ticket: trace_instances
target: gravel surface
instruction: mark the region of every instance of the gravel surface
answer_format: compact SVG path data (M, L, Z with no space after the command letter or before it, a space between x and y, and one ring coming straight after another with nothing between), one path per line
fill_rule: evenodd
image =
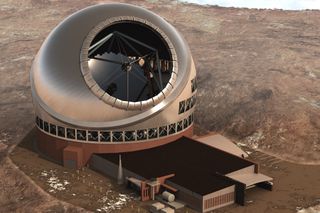
M142 6L159 14L171 23L184 35L190 46L198 72L198 89L197 106L195 114L198 135L211 131L219 132L235 141L289 161L301 164L320 164L320 63L318 59L320 55L320 11L305 11L257 10L210 7L204 7L179 3L175 1L156 0L140 1L135 0L129 2ZM47 194L11 163L8 154L34 127L34 118L29 79L29 72L32 61L44 40L52 29L67 16L78 10L101 1L80 0L76 1L42 0L1 0L0 5L0 45L1 49L0 64L0 212L23 211L52 211L56 212L73 211L80 211L79 208L62 202Z

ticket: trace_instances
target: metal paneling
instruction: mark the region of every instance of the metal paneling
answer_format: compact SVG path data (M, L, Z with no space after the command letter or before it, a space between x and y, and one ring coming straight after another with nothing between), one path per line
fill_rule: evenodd
M162 18L151 12L139 7L126 4L101 4L86 8L70 16L66 19L53 30L43 44L33 64L30 77L31 81L32 93L35 101L50 115L60 121L74 126L94 128L99 128L103 127L108 128L123 127L140 122L160 112L177 99L187 84L189 78L192 60L188 47L181 35L168 23ZM100 96L104 97L104 94L98 90L99 98L92 92L83 77L80 65L82 60L86 60L80 54L82 45L92 28L102 22L120 16L125 16L136 17L146 20L161 29L171 42L176 54L179 70L179 76L177 76L174 88L170 93L159 105L141 110L141 104L130 106L130 110L113 107L116 101L114 98L110 98L105 102L100 99Z

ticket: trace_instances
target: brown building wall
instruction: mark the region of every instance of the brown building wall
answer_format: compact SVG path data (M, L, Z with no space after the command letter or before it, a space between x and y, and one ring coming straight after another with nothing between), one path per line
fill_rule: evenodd
M43 132L37 128L37 146L40 152L57 161L63 164L63 159L69 158L68 154L74 155L74 153L68 152L63 153L63 151L68 145L70 150L74 147L82 149L82 154L79 155L78 159L81 163L77 162L76 165L81 166L79 167L86 165L92 154L97 153L119 153L135 151L151 148L169 143L178 139L183 136L192 137L193 133L193 125L177 134L171 136L165 137L155 140L136 142L124 143L126 142L110 142L104 143L76 142L64 140L56 137L51 136Z
M193 209L194 209L197 211L202 212L203 197L200 195L187 189L172 182L168 180L167 179L166 183L171 186L178 190L178 192L174 193L177 199L178 199L184 202Z
M206 212L211 211L215 209L223 207L234 203L235 199L235 185L233 185L231 186L226 188L212 193L207 195L203 196L203 208L202 212Z
M37 128L36 129L36 141L37 147L41 154L43 154L50 159L52 159L61 163L63 162L63 150L68 144L68 142L64 140L54 137L47 135Z
M90 168L103 174L111 177L115 179L119 178L118 177L118 172L119 166L97 155L93 155L89 162L90 166ZM140 180L146 180L146 179L139 175L132 172L128 170L123 167L123 177L132 177L136 178Z
M83 157L83 151L81 148L73 146L67 146L67 147L63 149L63 164L65 167L72 168L80 168L81 166L81 160Z

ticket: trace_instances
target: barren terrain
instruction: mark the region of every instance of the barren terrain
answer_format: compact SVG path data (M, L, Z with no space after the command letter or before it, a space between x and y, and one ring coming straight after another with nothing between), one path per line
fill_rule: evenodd
M197 6L162 0L150 0L148 1L130 1L130 3L140 5L161 15L178 29L184 36L188 42L197 67L198 77L198 85L197 106L195 116L198 134L204 134L208 131L215 131L255 149L298 164L320 164L320 62L318 58L320 54L320 11L307 11L255 10ZM37 182L42 188L35 185L36 178L27 176L11 162L9 155L17 144L28 135L34 126L34 118L29 79L29 72L32 61L45 38L56 25L70 14L89 5L108 1L89 1L27 0L23 1L13 0L2 0L0 6L0 93L0 212L49 212L82 211L78 207L55 199L60 197L55 194L48 195L44 190L49 189ZM282 161L279 166L280 170L266 168L266 173L275 176L278 187L271 195L267 192L261 196L250 191L249 198L261 200L248 203L247 207L232 206L219 211L224 212L256 212L258 207L265 212L292 212L297 207L317 204L320 195L319 178L320 167L293 164ZM27 150L19 146L16 151L28 159Z
M34 151L32 140L35 131L33 129L9 155L15 165L29 177L39 186L49 194L57 198L73 205L82 207L88 211L103 212L147 213L148 205L153 201L145 202L138 201L138 195L122 186L118 186L114 180L103 176L85 167L79 171L62 167L43 158ZM214 211L218 213L253 213L262 212L267 213L274 212L289 213L296 212L310 206L316 206L320 207L319 187L317 187L320 181L320 167L315 165L300 165L287 162L280 159L244 146L243 148L250 154L250 159L261 164L261 172L274 178L274 189L272 192L257 188L246 190L246 206L240 206L236 204ZM196 213L191 209L185 208L177 211L177 213ZM27 203L29 198L22 198ZM11 208L16 208L11 202Z

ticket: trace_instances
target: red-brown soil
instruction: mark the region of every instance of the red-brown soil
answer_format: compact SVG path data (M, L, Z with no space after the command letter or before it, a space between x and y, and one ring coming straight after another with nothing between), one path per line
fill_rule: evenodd
M198 85L197 107L195 115L199 135L211 131L219 132L236 141L293 162L303 164L320 164L320 64L319 58L320 28L320 11L306 11L256 10L197 6L178 3L174 1L157 0L141 1L135 0L129 2L147 8L161 15L178 29L184 36L188 42L196 64L198 75ZM36 176L31 175L31 171L37 171L36 166L55 167L51 163L45 164L43 159L37 157L22 147L14 148L34 128L34 118L29 79L29 72L32 61L45 38L56 25L70 14L87 6L103 2L85 0L71 1L29 0L22 1L14 0L2 0L0 4L0 162L0 212L81 212L77 202L71 202L67 196L63 197L45 192L46 188ZM296 207L314 205L319 197L320 166L300 165L280 161L278 168L269 168L267 164L264 169L266 174L275 177L275 191L270 193L253 190L248 192L247 199L253 199L246 207L233 206L222 209L217 212L296 212ZM16 167L9 158L13 150L12 160L21 168ZM75 205L68 204L60 200L65 200ZM66 171L57 166L57 170ZM264 164L263 159L256 159ZM90 209L85 205L81 206Z

